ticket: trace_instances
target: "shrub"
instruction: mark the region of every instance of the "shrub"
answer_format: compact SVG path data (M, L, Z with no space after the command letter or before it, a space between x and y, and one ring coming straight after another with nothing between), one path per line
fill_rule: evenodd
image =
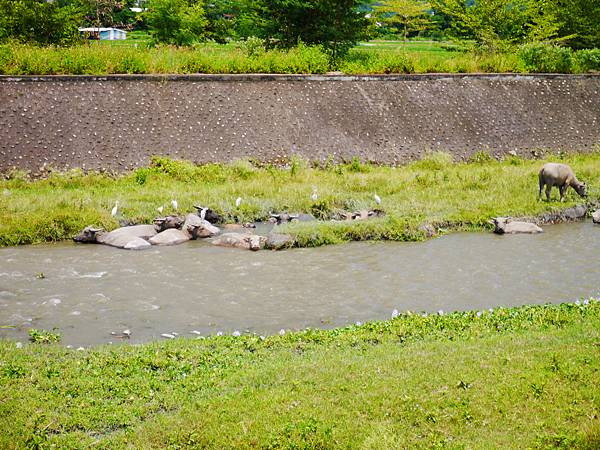
M533 43L520 46L517 52L520 64L525 72L542 73L571 73L573 70L573 53L571 49L540 43Z
M574 56L575 62L580 72L596 71L600 71L600 48L594 49L588 49L577 51Z

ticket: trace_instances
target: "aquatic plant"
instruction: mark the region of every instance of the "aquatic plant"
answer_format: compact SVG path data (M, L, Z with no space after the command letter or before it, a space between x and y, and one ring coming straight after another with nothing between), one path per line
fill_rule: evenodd
M44 344L57 343L61 341L61 335L54 328L52 331L44 330L40 330L32 328L28 330L31 342Z

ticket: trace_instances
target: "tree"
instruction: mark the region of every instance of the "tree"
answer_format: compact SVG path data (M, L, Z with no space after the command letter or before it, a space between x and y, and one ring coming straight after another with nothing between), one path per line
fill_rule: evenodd
M204 40L206 28L208 22L205 16L204 8L200 2L190 4L185 0L149 0L147 17L149 29L153 37L156 42L180 45L187 45Z
M592 0L552 0L556 17L559 24L558 35L570 46L577 49L586 48L600 48L600 2Z
M356 0L257 0L257 16L261 22L264 37L276 45L289 48L296 45L300 41L310 45L322 45L325 49L329 50L334 61L359 40L366 37L369 22L365 15L359 8L363 2Z
M14 39L25 42L33 42L41 44L48 44L65 45L73 43L79 39L78 27L82 19L81 11L76 7L70 4L62 6L58 3L53 3L42 0L0 0L0 40Z
M374 7L374 14L378 21L385 24L389 27L402 32L403 37L406 42L409 33L425 30L432 27L433 23L430 17L430 6L427 2L419 0L388 0Z
M429 0L435 10L440 11L452 18L452 27L457 34L475 39L479 44L490 49L501 48L511 44L518 44L529 41L541 41L553 39L557 36L559 25L550 1L543 0Z
M85 18L88 25L95 27L126 27L134 23L136 19L135 13L130 9L136 4L136 0L76 0L81 6L85 12Z

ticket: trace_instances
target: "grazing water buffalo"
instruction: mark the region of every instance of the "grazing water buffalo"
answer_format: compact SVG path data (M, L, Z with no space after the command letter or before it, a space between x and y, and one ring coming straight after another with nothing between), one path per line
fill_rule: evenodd
M550 201L550 194L553 186L557 186L559 189L561 203L564 199L564 196L568 187L572 187L581 197L586 197L586 185L578 180L569 165L557 163L546 163L539 172L539 198L542 198L542 191L545 185L547 190L545 190L547 201Z
M81 233L74 237L74 241L82 243L99 243L119 248L130 249L141 249L148 248L152 245L146 240L157 234L156 230L153 225L138 225L119 228L110 232L106 232L103 228L86 227Z
M499 234L512 234L523 233L532 234L544 232L540 227L533 223L518 221L514 221L508 217L499 217L494 219L488 222L491 223L495 226L494 233Z
M214 245L239 248L256 251L264 248L267 239L266 237L252 234L236 233L224 233L210 242Z

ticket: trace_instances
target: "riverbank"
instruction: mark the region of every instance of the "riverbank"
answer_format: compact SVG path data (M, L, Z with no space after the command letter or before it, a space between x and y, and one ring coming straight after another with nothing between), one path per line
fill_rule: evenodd
M157 448L363 448L436 447L503 448L526 447L597 448L600 442L598 397L600 302L587 300L569 304L522 307L489 311L431 315L401 314L392 319L331 330L308 330L263 338L253 335L208 337L199 340L185 339L135 346L100 347L76 352L57 345L30 344L18 349L13 342L0 342L0 377L3 387L0 405L0 446L4 448L38 447Z
M190 163L155 157L150 167L119 175L75 171L46 173L46 178L32 179L16 171L0 182L0 246L17 245L69 239L87 225L101 226L109 230L118 227L118 219L138 223L150 223L159 213L156 208L163 207L163 214L174 213L171 200L177 200L178 212L194 211L193 205L198 204L212 208L224 216L227 221L242 222L266 220L271 212L306 212L325 220L290 225L280 230L294 235L296 246L305 247L359 240L419 241L431 235L454 230L489 230L488 219L495 216L538 216L568 208L583 201L571 189L565 202L558 203L558 192L554 189L552 202L537 201L537 174L544 161L511 157L499 162L482 153L476 154L469 163L453 163L449 154L437 153L411 164L395 167L364 164L356 159L348 164L336 165L325 162L318 168L310 167L306 161L294 158L284 167L258 166L242 161L228 165L212 164L197 166ZM590 185L588 202L596 202L600 197L600 151L588 154L548 156L548 160L559 160L571 165L579 178ZM386 216L362 221L332 222L327 219L341 211L352 211L381 208ZM110 211L119 200L119 214L113 218ZM381 205L376 203L375 194L381 199ZM318 197L313 200L313 187Z

